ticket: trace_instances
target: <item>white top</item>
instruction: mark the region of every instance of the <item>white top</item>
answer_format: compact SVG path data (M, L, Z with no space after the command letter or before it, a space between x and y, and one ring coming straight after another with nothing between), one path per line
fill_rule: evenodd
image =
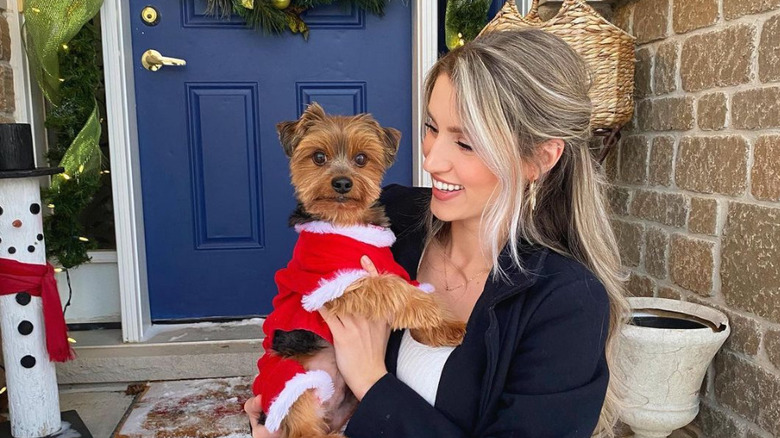
M431 347L417 342L411 335L409 330L405 329L400 346L396 372L397 378L423 397L429 404L434 405L443 368L452 351L456 347Z

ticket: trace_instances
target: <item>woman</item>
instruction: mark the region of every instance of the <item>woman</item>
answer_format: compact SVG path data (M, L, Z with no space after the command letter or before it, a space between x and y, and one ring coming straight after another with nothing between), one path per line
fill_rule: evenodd
M398 239L393 248L397 260L415 279L434 284L443 307L468 324L463 343L455 348L431 348L417 343L407 331L390 333L387 324L323 314L333 333L337 364L347 384L361 402L344 433L350 437L459 437L464 436L571 437L610 436L617 417L616 382L610 382L608 366L614 358L615 334L628 309L622 294L619 257L602 195L603 182L588 148L591 109L587 68L574 51L560 39L538 30L496 32L482 36L438 60L426 80L427 121L423 143L424 169L432 175L434 189L388 187L381 197ZM256 425L258 400L252 399L245 407ZM260 426L254 428L254 437L268 436ZM370 260L361 260L371 272Z

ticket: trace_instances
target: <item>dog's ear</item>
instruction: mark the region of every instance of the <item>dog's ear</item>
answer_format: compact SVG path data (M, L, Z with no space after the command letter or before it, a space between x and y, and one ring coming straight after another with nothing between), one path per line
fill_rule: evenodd
M314 103L309 104L304 112L300 118L300 122L305 125L324 120L326 116L324 110L317 102L312 102Z
M399 130L392 128L382 128L382 138L385 154L386 166L388 167L395 161L396 155L400 145L401 133Z
M300 141L302 136L299 134L298 121L285 121L277 124L276 127L280 142L287 157L291 157L294 149Z
M303 137L310 126L315 123L324 120L326 116L323 109L318 103L314 102L308 106L300 118L296 121L279 122L276 126L279 138L286 155L290 158L295 148Z

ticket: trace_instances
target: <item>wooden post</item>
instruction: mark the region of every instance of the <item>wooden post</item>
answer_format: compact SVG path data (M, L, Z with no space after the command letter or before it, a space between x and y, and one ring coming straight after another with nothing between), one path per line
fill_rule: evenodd
M11 433L15 438L36 438L51 435L60 430L61 422L55 367L47 352L41 299L23 292L12 295L0 296L0 327L2 331L2 344L8 392ZM0 257L25 263L46 265L46 258L42 220L44 206L41 205L39 181L37 177L0 179L0 252Z

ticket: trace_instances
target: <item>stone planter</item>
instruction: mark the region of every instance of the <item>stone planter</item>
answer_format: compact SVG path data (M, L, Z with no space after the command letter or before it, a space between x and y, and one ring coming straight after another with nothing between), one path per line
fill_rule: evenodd
M619 356L614 370L615 377L622 380L625 384L623 400L626 405L620 419L632 428L635 438L662 438L691 422L699 412L699 391L709 364L730 333L727 317L722 313L706 306L674 300L655 298L629 298L632 311L632 324L624 325L620 334Z

